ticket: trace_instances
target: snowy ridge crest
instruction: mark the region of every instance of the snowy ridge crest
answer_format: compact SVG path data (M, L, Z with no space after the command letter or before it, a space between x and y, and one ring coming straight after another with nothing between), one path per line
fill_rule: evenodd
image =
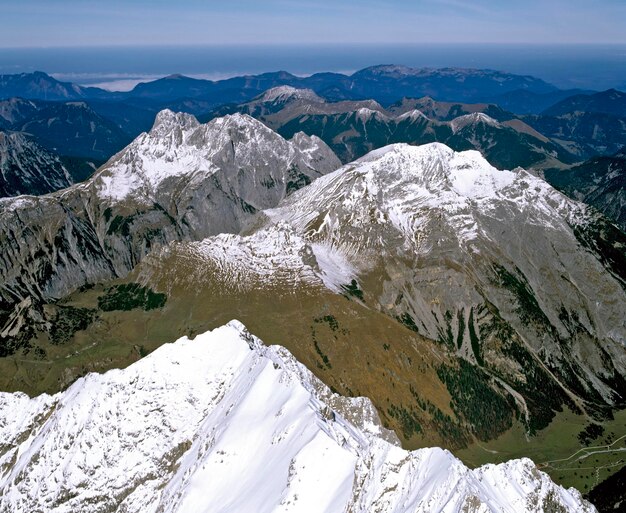
M85 187L94 184L101 199L120 201L130 196L150 199L167 179L186 177L203 179L226 167L235 166L239 169L249 167L285 173L293 167L302 173L316 177L339 167L340 163L330 148L318 138L311 138L301 135L293 142L286 140L260 122L245 114L234 114L215 119L202 125L192 115L164 110L157 115L153 128L147 133L141 134L127 147L111 159Z
M280 86L269 89L257 97L256 100L267 102L283 102L295 99L298 100L302 99L319 102L325 101L320 97L311 89L301 89L286 85L283 86Z
M393 144L371 152L359 159L322 178L283 201L279 207L265 211L270 220L286 220L300 232L311 232L310 227L316 215L324 211L324 220L321 226L316 226L315 233L329 237L337 244L346 244L346 238L333 235L338 229L346 231L345 225L367 227L374 221L380 226L391 225L412 241L424 222L424 216L439 210L451 220L462 240L469 241L478 235L478 216L504 205L529 212L527 222L564 229L564 219L581 207L556 191L545 182L522 170L500 171L490 165L477 150L457 152L438 142L419 146ZM353 235L363 239L364 235L355 230Z
M246 292L261 287L274 289L278 291L290 291L302 286L323 287L335 292L341 292L343 287L356 277L356 271L339 250L327 244L310 244L287 223L280 222L275 225L247 236L228 234L221 234L199 242L170 245L151 257L156 261L174 255L181 258L191 258L193 262L189 270L195 283L204 283L208 281L221 284L220 287L240 292Z
M429 449L407 452L389 441L369 400L343 398L333 394L282 347L264 346L236 320L211 332L163 346L127 369L87 375L61 394L30 399L23 394L0 394L0 511L86 512L108 510L145 513L194 511L215 512L328 512L347 511L392 513L435 512L501 512L596 511L576 490L560 488L526 459L469 470L444 449Z

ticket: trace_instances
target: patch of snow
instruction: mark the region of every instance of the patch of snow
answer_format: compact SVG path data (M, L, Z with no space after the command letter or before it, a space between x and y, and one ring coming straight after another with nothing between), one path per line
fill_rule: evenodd
M384 119L388 118L384 114L377 110L373 110L366 107L362 107L355 111L356 118L363 122L367 122L371 119Z
M328 244L320 243L312 243L311 248L315 257L319 270L319 274L326 287L335 292L342 292L341 286L348 284L356 277L357 272L340 250L334 248Z
M414 122L415 121L422 120L431 121L424 113L417 109L414 109L409 111L402 114L395 118L395 122L401 122L407 120Z
M293 165L306 174L316 175L336 169L340 163L332 151L319 139L299 136L294 143L289 142L260 122L247 115L235 114L215 119L202 126L192 115L164 110L158 114L152 130L139 136L127 147L111 159L88 183L94 183L101 197L113 201L120 201L130 196L142 198L149 202L164 181L173 177L206 177L229 166L236 167L233 173L244 167L253 168L267 166L266 161L281 168L269 171L286 173Z

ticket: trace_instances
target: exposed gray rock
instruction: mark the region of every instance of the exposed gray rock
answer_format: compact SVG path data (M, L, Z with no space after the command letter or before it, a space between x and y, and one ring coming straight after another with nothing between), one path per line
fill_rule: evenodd
M47 151L35 143L29 140L22 133L0 132L0 198L20 195L24 194L39 195L48 193L68 187L73 183L72 179L57 156Z
M149 133L143 134L106 164L88 181L57 193L39 197L25 197L0 201L0 313L4 319L16 304L28 296L36 301L58 298L85 284L125 276L152 248L178 240L195 240L224 232L238 232L246 220L260 210L274 206L289 193L339 166L339 160L321 140L300 135L291 143L252 118L242 115L226 116L201 126L193 116L165 111L158 115L154 127Z

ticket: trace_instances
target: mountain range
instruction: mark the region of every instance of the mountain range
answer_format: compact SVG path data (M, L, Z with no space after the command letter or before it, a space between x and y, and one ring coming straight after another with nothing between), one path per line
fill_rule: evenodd
M231 102L244 102L268 89L283 85L311 89L328 100L361 99L371 98L385 104L400 100L404 96L414 97L433 96L442 101L448 100L470 102L493 101L503 95L521 91L536 95L555 94L553 104L564 97L556 87L534 77L517 75L490 70L455 68L412 68L394 65L379 65L363 69L350 75L335 73L319 73L306 77L299 77L284 71L236 77L217 81L192 78L177 74L153 81L139 84L130 92L109 92L102 89L61 82L41 72L15 75L0 75L0 99L18 96L28 99L59 100L79 100L94 99L127 100L137 105L151 105L155 108L171 107L167 102L185 99L211 103L215 106ZM580 90L573 90L570 94L578 94Z
M91 101L89 104L83 101L54 101L26 100L18 97L0 101L0 129L20 133L56 155L62 160L76 181L81 181L91 175L95 169L128 144L140 133L148 129L154 121L154 114L127 106L116 108L116 104L107 104Z
M282 86L267 91L251 101L238 105L227 105L200 119L205 119L239 111L255 117L287 138L299 130L319 136L332 148L344 163L348 162L386 144L401 142L413 144L422 144L435 141L444 142L455 150L477 149L494 165L502 169L521 167L543 169L545 178L571 197L584 201L589 192L581 189L582 181L592 180L585 170L595 169L593 180L614 184L595 187L593 199L588 201L622 226L621 211L623 200L623 188L614 194L608 190L615 187L614 171L610 174L607 167L598 166L596 160L609 162L615 152L622 148L626 139L626 120L593 109L589 112L572 112L557 116L553 115L563 111L563 107L549 115L517 116L491 103L471 104L437 101L428 97L417 99L405 98L385 108L373 100L328 102L311 90ZM614 106L618 113L622 95L610 92L593 95L595 104ZM570 169L571 165L590 156L589 160ZM599 154L607 157L592 157Z
M423 144L430 142L444 142L456 150L475 149L482 151L488 160L498 167L507 169L521 166L562 167L563 163L572 161L573 156L522 121L492 104L466 104L435 101L427 97L416 100L405 98L385 109L375 100L328 102L316 95L314 91L282 86L267 91L251 101L237 106L225 106L203 119L234 112L246 113L257 118L287 138L300 131L316 135L325 141L345 163L360 157L372 150L393 143Z
M40 319L36 304L38 300L59 297L85 284L123 276L131 270L151 248L172 240L199 239L216 233L239 231L245 219L259 210L273 206L288 193L340 165L338 159L319 139L301 134L288 141L253 119L237 115L201 125L192 116L164 111L158 115L153 129L137 139L102 168L88 181L52 195L2 200L0 214L1 245L5 264L1 270L0 299L2 305L1 354L10 354L20 347L22 335L30 332L24 319Z
M24 97L56 99L52 101L12 98L0 101L0 128L20 132L59 157L75 181L81 181L139 134L150 129L157 112L163 107L198 115L202 122L228 113L243 112L256 117L288 137L301 130L324 139L345 163L385 144L401 142L417 144L436 141L445 143L458 150L477 149L485 154L492 164L504 169L516 167L558 169L601 155L609 156L621 150L626 140L626 119L622 116L624 94L614 90L595 94L573 91L571 96L536 79L480 70L442 69L413 69L396 66L375 66L348 76L327 73L301 78L282 72L243 77L214 82L175 75L140 85L128 93L114 93L60 82L42 73L2 76L0 95L18 94ZM555 104L540 114L515 114L494 103L486 103L496 87L521 87L505 94L550 95ZM466 103L458 98L479 98L483 103ZM453 124L453 119L469 114L474 115ZM381 91L386 91L383 104L377 100ZM412 97L431 92L437 100L427 96ZM440 101L456 94L456 101Z
M0 391L0 490L0 510L163 511L301 508L324 490L320 511L432 511L595 511L572 486L586 493L604 512L620 501L619 496L605 496L606 483L621 482L624 466L620 456L626 400L626 261L623 92L561 91L538 79L490 71L376 66L351 74L320 73L306 78L278 72L214 82L173 75L118 94L61 82L41 73L0 77L0 128ZM281 479L259 481L258 465L268 466ZM224 471L206 499L207 474ZM250 431L250 451L236 450L245 444L241 418ZM256 335L275 346L266 347L235 319L239 319ZM470 470L442 449L456 450Z
M265 339L282 344L337 393L371 396L385 426L395 431L407 448L434 444L457 448L488 441L521 425L530 436L551 425L565 409L602 423L622 408L626 396L623 306L626 302L624 247L626 236L595 211L560 194L541 179L522 170L497 171L476 151L457 152L439 143L416 146L398 144L379 149L343 167L331 149L319 138L297 134L289 141L248 115L234 114L202 124L189 115L163 111L153 127L107 163L89 181L49 195L0 200L2 276L2 389L36 392L61 390L86 373L126 365L176 334L202 333L238 316Z

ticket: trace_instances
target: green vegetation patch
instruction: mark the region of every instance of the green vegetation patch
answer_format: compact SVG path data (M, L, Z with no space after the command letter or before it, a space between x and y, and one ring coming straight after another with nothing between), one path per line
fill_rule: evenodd
M464 360L460 359L458 368L443 365L437 368L438 376L446 386L452 398L451 407L456 414L462 416L468 423L472 431L480 440L487 441L512 427L513 413L511 404L499 393L488 384L490 379L487 373Z
M405 438L407 439L411 438L414 434L418 434L422 432L422 428L418 421L416 413L412 408L408 409L402 406L403 405L397 406L392 404L387 410L387 414L399 422Z
M317 341L318 340L314 340L314 344L315 350L318 355L322 360L324 364L327 369L331 369L332 365L329 358L321 349Z
M531 435L547 427L554 417L556 412L561 411L564 403L575 410L576 406L548 373L525 347L518 342L512 341L509 346L503 349L506 355L515 360L521 367L525 380L515 383L515 388L521 392L525 399L530 415L528 426Z
M327 315L313 319L315 323L327 323L330 328L333 332L335 332L339 330L339 325L337 319L332 315Z
M51 343L57 345L66 343L73 337L76 332L87 329L94 319L97 312L93 309L85 308L77 308L69 306L61 306L58 310L49 333Z
M130 226L135 216L129 216L127 217L119 215L116 215L112 220L107 229L107 235L120 234L125 237L129 236L130 232ZM105 218L112 216L110 211L105 211Z
M114 311L118 310L127 311L135 309L142 309L146 311L161 308L165 305L167 298L165 294L155 292L147 287L143 287L135 283L117 285L106 289L105 294L98 298L98 309L105 311Z
M498 264L494 264L494 268L499 281L499 285L505 287L515 295L518 302L518 312L523 323L531 322L546 326L552 326L539 305L532 289L519 269L516 268L516 272L520 276L519 278L502 266Z
M453 351L455 348L455 342L451 323L453 318L451 312L446 311L443 318L446 324L445 330L441 327L438 328L439 334L438 341L444 345L448 346L449 349ZM432 311L433 315L439 324L439 322L436 313Z
M470 311L468 326L468 330L472 349L475 357L479 365L484 366L484 361L482 357L482 354L479 337L475 329L473 308L471 308Z
M457 313L458 324L457 343L457 349L461 349L463 341L463 337L465 329L465 324L464 311L460 309Z
M396 319L401 323L407 327L409 329L417 333L419 332L419 330L414 320L411 315L405 312L401 316L397 316Z
M409 389L411 394L420 408L431 415L431 422L434 428L439 435L446 440L448 440L453 447L466 447L469 443L469 439L467 431L458 421L442 411L429 400L421 398L413 386L409 384Z
M597 439L601 437L604 433L604 427L596 423L590 423L579 433L577 437L582 445L589 446L592 441Z

